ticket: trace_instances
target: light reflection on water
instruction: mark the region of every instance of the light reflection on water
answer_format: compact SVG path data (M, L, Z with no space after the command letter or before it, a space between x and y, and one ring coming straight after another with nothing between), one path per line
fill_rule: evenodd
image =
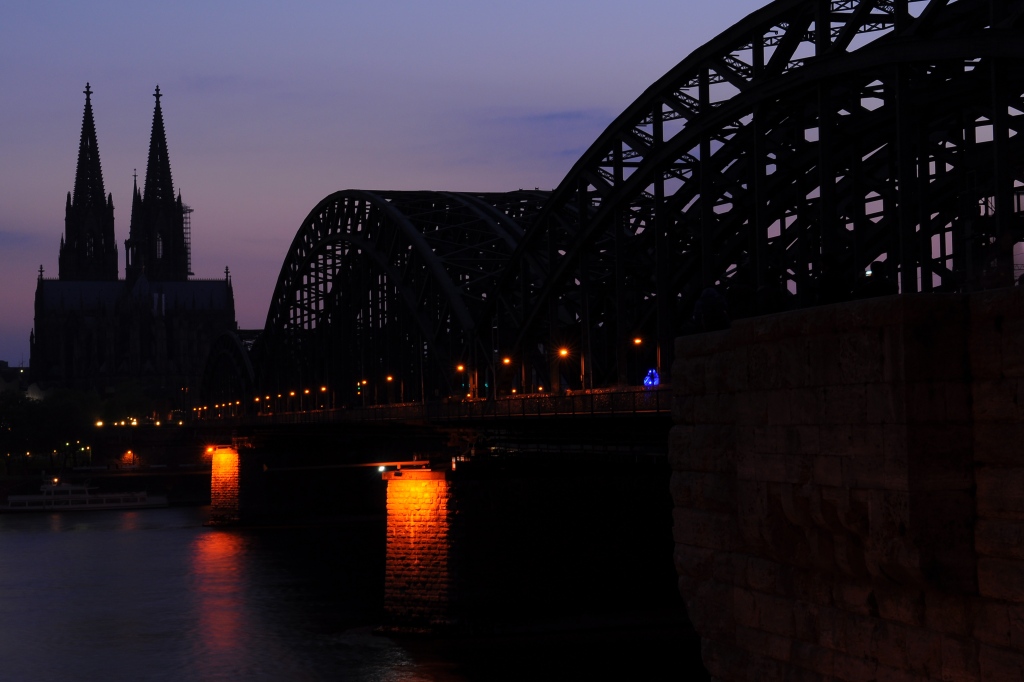
M364 553L377 527L321 530L244 531L203 528L206 508L0 516L0 662L3 680L418 680L412 659L397 642L371 634L368 625L375 617L373 600L363 594L370 571L359 569L359 559L341 560L316 546L324 533L351 533L352 538L334 537L331 545ZM333 579L358 583L325 594L324 571L340 567L353 575L335 574Z
M44 682L85 680L124 681L219 680L311 682L341 680L384 682L452 682L537 679L708 679L699 662L699 643L675 626L658 630L455 640L397 640L373 634L370 627L380 621L384 567L384 519L355 519L331 528L219 529L203 527L209 508L172 508L136 511L0 515L0 680Z

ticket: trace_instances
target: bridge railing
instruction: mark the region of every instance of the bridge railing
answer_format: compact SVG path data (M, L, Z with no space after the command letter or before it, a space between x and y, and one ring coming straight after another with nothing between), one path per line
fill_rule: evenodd
M490 400L456 400L444 402L411 403L350 408L328 409L260 414L255 417L258 422L285 423L316 423L346 421L445 421L556 416L622 415L627 414L666 413L671 410L671 391L666 385L655 389L631 388L569 392L562 394L540 394L513 396Z

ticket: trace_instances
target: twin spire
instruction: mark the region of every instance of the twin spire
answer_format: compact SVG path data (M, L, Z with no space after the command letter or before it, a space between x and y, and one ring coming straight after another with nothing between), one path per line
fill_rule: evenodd
M174 280L187 279L190 264L189 241L183 226L181 195L175 198L160 100L162 96L157 85L144 192L140 193L136 183L133 193L132 216L129 237L126 241L126 278L131 281L145 272L152 279ZM105 194L91 99L92 90L88 82L85 89L86 99L73 195L68 196L64 236L61 243L60 278L72 280L117 280L117 248L114 240L112 196Z

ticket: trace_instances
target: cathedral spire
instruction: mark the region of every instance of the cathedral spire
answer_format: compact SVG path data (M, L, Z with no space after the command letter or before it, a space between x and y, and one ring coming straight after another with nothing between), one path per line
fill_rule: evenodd
M96 132L91 101L92 92L88 82L84 91L86 96L73 196L73 204L78 207L103 207L106 203L106 198L98 149Z
M96 131L91 101L92 90L88 82L84 91L86 96L76 173L73 193L68 193L65 209L65 233L61 242L59 258L59 278L63 280L117 280L117 250L114 238L113 204L111 195L105 194L98 148Z
M151 137L144 189L144 196L147 201L174 201L174 194L165 132L160 101L161 96L159 86L157 86L154 95L156 102L153 117Z
M150 145L143 192L139 192L136 178L129 235L126 241L126 279L132 284L143 272L150 281L182 281L189 277L189 244L185 234L183 207L180 197L174 194L163 118L160 103L161 94L158 86L154 94L156 101L154 111Z

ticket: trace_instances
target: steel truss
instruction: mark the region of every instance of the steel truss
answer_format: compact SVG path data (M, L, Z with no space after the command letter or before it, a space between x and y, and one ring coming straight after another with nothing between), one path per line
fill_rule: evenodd
M523 391L636 384L649 366L668 372L674 336L718 326L726 313L734 318L893 292L968 291L1014 283L1013 247L1024 240L1020 209L1024 154L1024 0L775 0L700 48L651 86L594 143L553 193L490 194L344 191L328 196L304 220L282 268L256 362L259 385L280 388L328 382L354 400L357 381L364 401L417 400L457 394L493 395L494 384Z
M474 327L494 283L522 236L521 224L538 212L547 194L523 191L504 194L342 191L328 196L308 214L292 244L277 283L258 354L259 380L265 391L293 390L322 384L331 386L338 404L420 401L478 390L477 381L487 384L491 359L486 352L486 335Z
M1023 2L1008 0L843 0L780 0L754 13L691 55L652 86L603 133L555 191L501 279L490 309L515 346L564 385L592 387L638 382L646 365L669 369L673 337L704 326L692 315L703 292L712 286L723 294L732 318L895 291L961 291L1012 283L1012 246L1022 239L1017 196L1022 170L1024 67ZM633 358L633 338L658 349L647 365ZM568 362L558 357L562 346L572 347Z

